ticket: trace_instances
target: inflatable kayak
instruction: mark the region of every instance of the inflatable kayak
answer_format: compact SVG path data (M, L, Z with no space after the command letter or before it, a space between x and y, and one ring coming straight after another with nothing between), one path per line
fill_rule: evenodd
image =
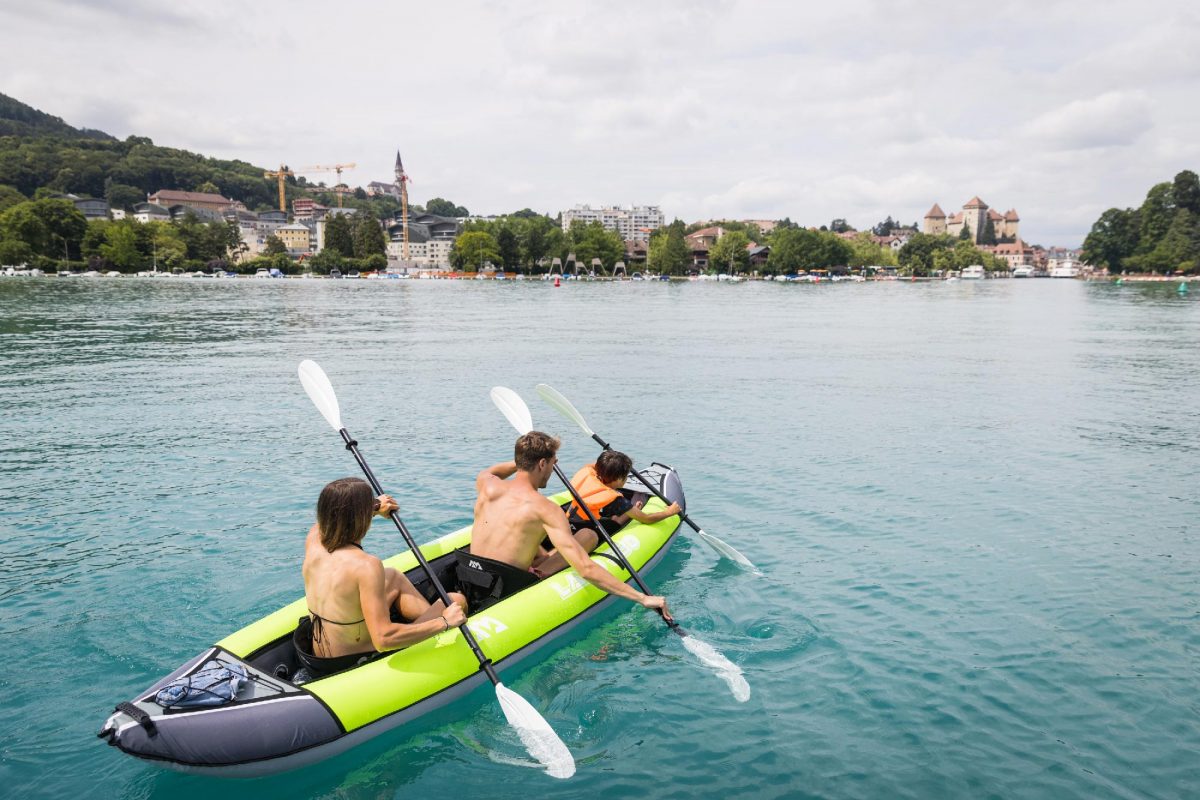
M307 682L292 637L307 612L304 597L217 642L132 699L118 705L97 735L125 753L183 772L236 777L254 777L302 767L330 757L461 697L488 679L457 628L403 649L378 655L348 670ZM486 656L502 671L615 603L629 604L585 582L574 569L566 569L472 615L466 622ZM632 522L612 537L632 565L644 574L659 563L679 529L679 516L648 525ZM453 587L457 550L470 544L469 526L420 548L445 585ZM685 497L676 471L656 463L643 473L661 494L684 507ZM418 589L432 597L433 589L412 553L406 552L383 562L405 572ZM217 672L232 678L217 688L203 689L208 705L185 706L172 700ZM623 492L652 511L665 506L632 475ZM592 554L592 559L623 582L631 579L603 543ZM554 498L562 504L569 498L565 493Z

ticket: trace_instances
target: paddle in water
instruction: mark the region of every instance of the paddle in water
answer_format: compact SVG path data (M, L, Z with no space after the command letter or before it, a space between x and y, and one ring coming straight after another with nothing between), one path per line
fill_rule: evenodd
M572 754L543 717L520 695L504 686L495 671L491 661L482 651L466 624L458 628L494 687L497 697L507 721L516 731L530 754L545 767L548 774L558 778L570 778L575 772L576 767ZM358 449L357 444L341 422L339 405L331 384L321 367L311 360L304 360L299 366L299 377L307 394L324 418L342 438L377 495L385 493ZM450 606L450 598L397 512L392 510L390 517L429 578L446 607Z
M717 673L728 685L735 699L744 703L750 697L750 688L740 668L713 647L685 631L678 623L666 617L660 608L659 612L668 628L680 636L686 649ZM650 595L654 594L643 581L640 575L582 499L560 467L556 464L553 469L580 508L584 510L593 527L608 545L613 554L644 594ZM514 391L505 387L494 387L490 394L492 401L521 436L533 429L531 414L527 405Z
M536 391L545 402L569 420L573 422L587 435L596 441L605 450L612 450L611 445L596 434L585 421L582 415L566 397L544 382L536 387ZM681 517L698 535L701 539L721 555L760 576L764 575L749 559L733 547L719 538L702 530L685 512L681 512ZM633 474L653 493L664 502L669 502L640 471L634 469Z

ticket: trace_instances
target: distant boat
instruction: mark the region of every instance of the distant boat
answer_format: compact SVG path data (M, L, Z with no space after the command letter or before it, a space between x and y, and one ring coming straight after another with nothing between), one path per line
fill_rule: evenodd
M983 265L970 265L962 270L959 277L964 280L981 280L985 278L985 271Z
M1080 275L1077 267L1069 263L1052 268L1049 274L1051 278L1076 278Z
M1014 268L1012 272L1012 278L1031 278L1033 274L1033 269L1031 266L1023 265Z

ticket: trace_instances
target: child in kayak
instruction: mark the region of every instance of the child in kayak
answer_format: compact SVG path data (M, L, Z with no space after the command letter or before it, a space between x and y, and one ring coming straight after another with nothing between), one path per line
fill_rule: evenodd
M648 513L641 510L641 502L633 503L619 491L623 488L632 467L632 460L624 453L612 449L602 452L596 462L580 469L571 480L572 484L588 508L610 534L616 532L632 519L645 524L651 524L678 514L682 511L676 502L661 511ZM569 522L573 532L580 533L584 531L591 535L594 548L597 536L587 515L577 502L571 501L569 509Z

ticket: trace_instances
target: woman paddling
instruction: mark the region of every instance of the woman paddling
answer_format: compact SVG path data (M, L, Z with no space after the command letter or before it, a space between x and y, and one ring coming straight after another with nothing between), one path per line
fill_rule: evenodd
M369 484L360 478L344 478L329 483L318 496L317 520L307 535L303 572L309 617L299 626L296 636L297 651L313 679L349 668L370 656L410 645L464 623L466 600L460 593L449 593L453 604L447 610L441 601L431 605L403 573L383 565L380 559L363 551L361 544L375 514L386 516L399 507L389 495L374 497ZM393 610L406 622L392 622Z

